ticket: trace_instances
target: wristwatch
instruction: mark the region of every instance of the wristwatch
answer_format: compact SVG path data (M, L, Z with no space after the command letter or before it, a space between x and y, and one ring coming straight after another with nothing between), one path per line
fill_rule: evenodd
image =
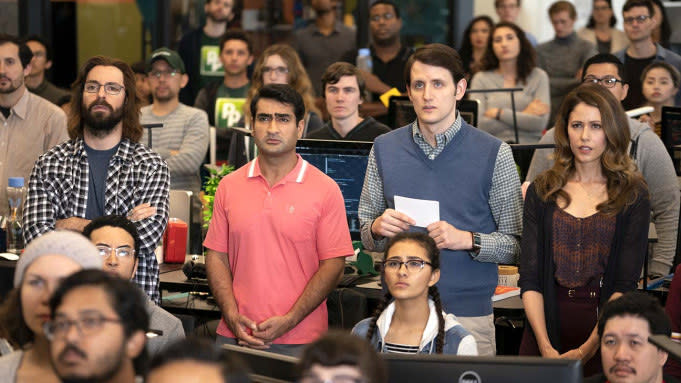
M471 250L473 252L477 254L480 252L481 246L481 238L480 233L474 232L472 232L473 246Z

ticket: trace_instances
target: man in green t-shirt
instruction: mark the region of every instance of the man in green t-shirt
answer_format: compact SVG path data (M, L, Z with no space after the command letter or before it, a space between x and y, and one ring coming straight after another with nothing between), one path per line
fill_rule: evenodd
M229 143L232 133L231 128L243 119L243 108L250 86L250 82L247 73L247 68L253 62L252 45L246 34L240 31L228 31L220 40L220 60L224 69L224 74L221 81L215 81L208 84L199 91L194 106L205 111L208 115L210 125L217 129L216 157L220 162L226 160L228 153Z
M222 78L224 73L220 57L220 38L226 31L229 23L236 18L235 0L206 0L204 7L206 18L206 24L185 34L179 43L178 52L186 66L189 81L186 87L180 92L180 102L187 105L193 105L198 91L212 81Z

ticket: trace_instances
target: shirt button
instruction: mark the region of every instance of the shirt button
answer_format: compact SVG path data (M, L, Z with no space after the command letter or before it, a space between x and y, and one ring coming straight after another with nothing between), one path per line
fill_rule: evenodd
M435 156L434 154L430 154L429 157L430 160L434 160Z

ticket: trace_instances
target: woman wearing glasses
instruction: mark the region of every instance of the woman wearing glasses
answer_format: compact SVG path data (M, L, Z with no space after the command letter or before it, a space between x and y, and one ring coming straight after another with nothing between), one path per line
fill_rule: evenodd
M373 317L362 320L351 330L355 335L366 337L378 352L474 355L478 354L475 339L456 319L454 315L443 312L438 290L435 285L440 277L440 253L433 239L425 233L417 232L404 232L395 236L387 246L384 257L382 278L388 291L383 301Z
M252 80L247 99L244 105L244 118L247 126L252 126L250 107L251 100L265 84L287 84L294 88L302 97L305 105L306 113L304 119L305 123L302 137L306 137L308 133L321 128L323 124L320 111L316 106L314 92L309 78L296 51L291 46L283 44L275 44L268 47L259 57L255 65ZM238 134L230 143L228 162L238 168L254 157L253 153L254 147L247 150L244 135ZM247 152L252 154L246 156Z
M646 184L628 154L629 130L619 128L629 124L620 103L605 87L594 84L585 84L570 92L563 103L555 127L555 162L552 168L539 175L527 190L524 209L519 281L524 307L530 326L526 326L520 348L520 355L539 355L549 358L582 359L585 377L600 371L599 339L596 329L599 307L607 301L636 288L647 249L647 239L650 216L650 203Z
M262 86L270 84L287 84L294 88L302 97L304 102L306 111L305 120L305 128L303 134L304 138L308 132L311 132L322 127L323 123L320 116L321 114L315 104L315 97L312 85L308 76L297 53L290 45L280 44L276 44L270 46L261 54L256 63L254 69L251 88L250 87L247 100L244 105L246 118L250 123L250 110L248 110L251 100L258 92Z
M539 141L549 119L550 105L550 97L549 78L546 72L536 66L536 53L522 30L515 24L501 21L493 28L483 60L483 71L476 73L471 80L471 90L490 90L504 88L522 88L522 91L514 93L514 106L511 102L511 94L507 92L475 93L470 96L479 100L479 109L480 117L478 127L506 142L527 143L535 143ZM514 114L518 133L517 142L514 127Z
M41 382L49 383L59 381L52 367L49 356L48 342L43 327L50 318L48 302L52 294L62 279L79 270L88 268L101 269L101 259L95 246L82 235L67 231L56 231L47 233L32 241L27 247L17 263L14 278L14 287L0 309L0 327L9 338L10 343L15 347L15 351L0 358L0 382L6 383Z

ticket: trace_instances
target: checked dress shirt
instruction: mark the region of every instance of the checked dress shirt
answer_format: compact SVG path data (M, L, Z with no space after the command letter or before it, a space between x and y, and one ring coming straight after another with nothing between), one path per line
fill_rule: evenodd
M143 145L124 138L120 143L118 150L110 160L106 182L105 199L105 215L115 214L126 216L136 206L146 202L157 209L156 214L145 219L135 222L139 234L140 248L138 267L134 280L155 303L160 303L159 282L159 268L154 252L166 227L169 213L169 189L170 177L166 163L160 156ZM63 143L54 147L39 158L32 171L23 216L24 239L26 244L43 233L54 230L56 221L71 217L85 217L88 192L89 166L83 140L78 138Z

